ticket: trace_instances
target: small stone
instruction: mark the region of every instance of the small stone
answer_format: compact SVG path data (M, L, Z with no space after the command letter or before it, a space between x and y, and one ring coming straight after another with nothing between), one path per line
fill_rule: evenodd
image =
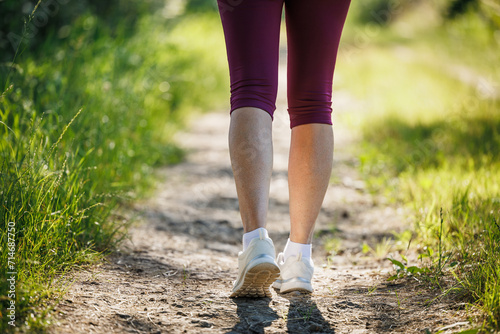
M322 330L322 326L320 324L313 322L308 326L309 331L312 332L317 332Z
M200 327L207 328L211 328L212 326L212 324L206 321L200 321L198 326Z

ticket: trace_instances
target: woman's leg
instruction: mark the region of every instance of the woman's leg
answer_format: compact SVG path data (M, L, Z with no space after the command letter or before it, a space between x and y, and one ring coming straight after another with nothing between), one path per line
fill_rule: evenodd
M271 127L276 98L278 81L279 37L283 0L218 0L219 8L225 36L231 83L231 122L229 134L229 145L232 165L237 190L241 216L245 232L249 232L261 227L265 227L268 205L270 180L272 169L272 154Z
M290 238L286 244L284 252L279 254L277 261L280 268L280 277L272 285L283 293L294 291L313 292L312 281L314 266L311 256L311 243L315 222L319 213L330 178L333 155L333 135L331 117L331 96L333 73L339 41L349 5L349 0L285 0L287 27L288 53L288 102L292 133L290 150L288 175L289 181L289 201L291 225Z
M249 232L261 227L266 227L266 220L268 207L270 182L272 172L273 158L272 135L272 120L269 114L261 109L249 107L244 107L232 111L229 135L229 147L234 177L238 196L240 213L245 233Z
M283 0L218 0L219 7L225 35L231 82L231 122L229 134L229 148L240 208L240 212L245 232L243 239L243 251L238 254L238 275L233 287L231 297L257 297L272 296L269 287L279 275L279 269L275 261L275 248L265 229L266 221L272 165L271 123L276 101L279 47L279 34Z
M301 244L311 244L315 222L319 213L330 178L333 155L333 133L331 125L331 99L333 75L339 42L350 2L349 0L288 0L285 5L287 24L288 54L288 100L292 131L289 164L289 185L291 226L290 241Z
M292 128L288 175L290 203L291 230L290 235L290 241L302 244L311 244L315 222L321 208L325 193L329 183L331 173L333 156L333 135L332 126L328 124L304 124Z

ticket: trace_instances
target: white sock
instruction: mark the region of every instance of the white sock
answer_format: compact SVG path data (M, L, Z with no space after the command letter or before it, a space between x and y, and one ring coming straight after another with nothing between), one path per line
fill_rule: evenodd
M287 258L291 256L298 256L299 253L302 253L302 257L305 258L311 258L312 248L312 244L304 244L292 242L289 238L288 240L283 253L285 262Z
M264 228L259 228L257 229L243 234L243 251L245 251L252 240L260 237L260 232L262 231L264 239L268 237L268 231Z

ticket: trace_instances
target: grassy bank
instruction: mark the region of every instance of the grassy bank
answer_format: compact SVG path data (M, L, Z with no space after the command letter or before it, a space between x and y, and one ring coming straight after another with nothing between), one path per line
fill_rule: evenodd
M219 106L227 94L226 62L220 24L216 12L209 10L198 14L193 8L176 8L168 5L154 9L141 6L141 12L130 13L133 20L114 17L100 17L90 10L80 13L67 25L48 28L42 41L37 40L36 48L28 48L12 62L0 64L0 83L2 87L0 101L0 256L1 330L42 331L49 323L50 300L65 287L61 274L77 266L94 261L114 246L124 234L126 222L117 212L117 206L148 191L154 184L150 176L154 166L180 161L183 153L171 143L172 134L193 114ZM15 313L15 328L10 325L8 316ZM16 282L15 289L11 289L12 276ZM11 312L12 305L15 300L15 312Z
M452 20L443 20L437 8L421 2L420 5L401 11L385 26L360 22L355 9L348 24L338 67L336 89L346 89L362 102L360 109L344 120L363 129L363 144L359 152L361 169L371 191L383 194L414 212L414 229L418 236L412 242L412 247L421 254L421 261L409 264L399 258L404 266L416 265L422 269L421 278L439 286L443 276L454 278L455 284L452 290L460 301L468 302L484 311L484 319L479 319L479 325L491 329L500 329L500 247L500 136L500 69L497 65L500 52L499 28L477 13L467 13Z

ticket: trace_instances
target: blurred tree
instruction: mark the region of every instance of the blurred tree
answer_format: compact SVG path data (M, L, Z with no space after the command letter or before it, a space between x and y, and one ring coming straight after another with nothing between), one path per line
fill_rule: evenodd
M99 24L105 25L111 28L121 26L133 30L137 19L143 13L153 11L164 6L165 0L44 0L40 1L36 0L0 0L0 62L11 61L16 49L21 41L32 49L37 47L51 31L56 32L64 26L68 28L79 16L91 13L99 19ZM40 4L34 14L30 16L37 4ZM63 39L65 34L58 34Z
M189 12L211 11L216 11L217 9L217 4L216 0L187 0L186 10Z
M358 19L360 23L374 23L380 25L386 25L390 23L393 19L399 15L404 11L408 9L411 4L417 2L410 0L401 0L397 1L393 0L365 0L360 2L361 10L358 15Z
M416 5L427 0L364 0L359 3L360 10L356 13L357 19L360 23L373 23L381 25L387 25L397 17L403 13L414 9ZM500 26L500 0L444 0L444 2L433 2L436 11L443 11L443 17L449 20L454 19L464 14L472 12L478 14L498 29ZM203 2L203 0L194 0L192 1Z
M451 0L446 8L445 15L446 19L454 19L462 15L470 12L474 12L478 14L492 25L495 30L500 28L500 0Z
M479 1L477 0L451 0L447 7L446 14L447 18L454 18L471 10L477 11L479 7Z

